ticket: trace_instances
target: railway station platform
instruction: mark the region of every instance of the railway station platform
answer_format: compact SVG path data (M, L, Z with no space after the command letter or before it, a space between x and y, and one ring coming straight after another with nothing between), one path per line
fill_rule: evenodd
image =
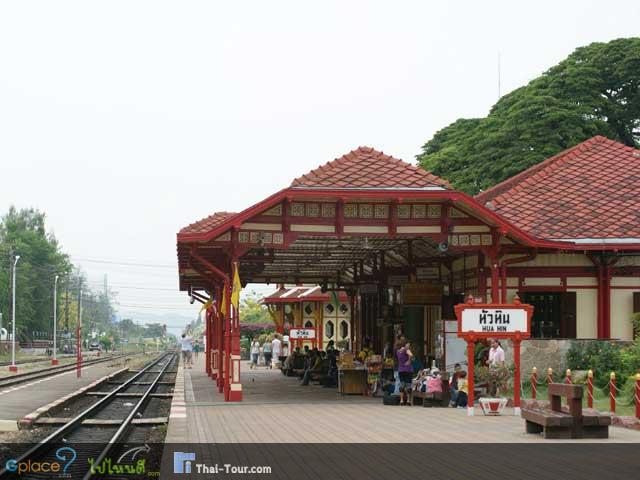
M53 373L49 376L31 380L12 386L0 389L0 431L12 431L17 429L17 421L42 406L52 402L124 367L126 363L122 357L113 360L83 367L81 378L77 378L75 369L58 373Z
M217 392L215 383L206 374L204 368L204 355L200 357L192 369L179 369L184 381L176 384L174 403L170 417L165 444L196 443L487 443L551 442L540 437L524 434L524 420L509 413L498 417L485 417L478 409L475 416L469 417L464 409L384 406L380 397L342 396L333 389L323 388L317 385L301 386L297 378L283 376L279 370L268 370L263 367L253 370L246 363L242 370L243 401L236 403L224 402L223 396ZM610 429L610 438L604 442L640 442L640 432L617 427Z

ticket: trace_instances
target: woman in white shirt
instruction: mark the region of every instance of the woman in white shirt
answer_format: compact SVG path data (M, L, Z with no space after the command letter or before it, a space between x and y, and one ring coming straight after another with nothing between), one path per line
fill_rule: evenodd
M254 369L255 368L257 367L258 359L260 351L260 345L257 339L254 339L252 343L250 348L251 360L250 368Z

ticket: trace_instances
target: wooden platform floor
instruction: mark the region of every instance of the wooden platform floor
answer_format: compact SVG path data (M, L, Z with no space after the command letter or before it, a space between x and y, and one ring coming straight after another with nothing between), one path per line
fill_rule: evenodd
M250 370L247 363L243 362L242 381L245 401L238 403L225 403L221 394L217 393L214 382L204 374L204 361L202 354L193 369L184 371L186 418L170 418L166 442L215 443L261 443L302 442L307 443L408 442L412 443L483 442L550 442L539 435L524 434L524 420L516 416L485 417L477 408L475 416L469 417L464 409L384 406L381 399L358 396L342 396L333 389L325 389L316 385L300 386L297 379L283 376L279 371L263 369ZM611 428L609 442L640 442L640 432L621 428ZM579 440L586 443L595 440Z

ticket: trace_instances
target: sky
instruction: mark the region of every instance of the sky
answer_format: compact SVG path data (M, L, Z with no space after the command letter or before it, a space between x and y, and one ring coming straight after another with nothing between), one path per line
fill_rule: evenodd
M498 56L500 60L500 94L504 94L530 81L583 44L639 35L640 1L588 1L484 2L470 1L442 2L282 1L58 1L0 2L0 216L12 205L37 208L47 213L49 228L96 288L106 282L117 295L119 313L144 319L162 314L174 330L199 313L184 293L177 292L176 233L183 226L219 210L240 211L290 183L292 179L363 144L411 162L434 133L458 118L485 116L498 98Z

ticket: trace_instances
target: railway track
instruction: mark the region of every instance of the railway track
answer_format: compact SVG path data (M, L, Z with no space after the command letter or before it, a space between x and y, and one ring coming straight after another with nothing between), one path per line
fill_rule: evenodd
M14 363L17 365L26 365L30 364L47 362L51 362L51 357L42 357L40 358L28 359L18 360ZM57 356L58 360L65 358L75 358L75 354L64 354ZM12 365L12 361L0 361L0 367L3 367Z
M6 377L0 379L0 390L4 388L8 387L28 381L45 377L54 374L55 374L77 369L76 363L71 363L73 364L60 365L37 370L32 372L27 372ZM93 365L110 361L129 356L131 355L124 354L114 355L115 356L102 357L98 359L83 361L83 367Z
M122 383L118 383L109 392L97 392L101 398L73 418L66 419L64 424L14 460L18 464L25 462L52 462L64 460L66 467L64 473L65 478L81 479L104 478L99 468L106 462L111 465L121 463L121 459L125 458L125 462L129 461L132 469L136 466L135 453L131 454L131 444L124 444L131 435L130 441L137 441L131 430L136 423L144 422L143 412L154 395L172 395L170 394L153 394L161 384L166 385L174 382L161 382L162 377L167 374L175 374L177 367L177 356L173 351L161 355ZM0 479L11 478L32 479L51 478L51 474L34 473L28 472L17 477L15 472L9 471L4 465L0 475ZM107 478L138 478L125 473L121 477L117 475ZM143 391L138 391L142 385Z

